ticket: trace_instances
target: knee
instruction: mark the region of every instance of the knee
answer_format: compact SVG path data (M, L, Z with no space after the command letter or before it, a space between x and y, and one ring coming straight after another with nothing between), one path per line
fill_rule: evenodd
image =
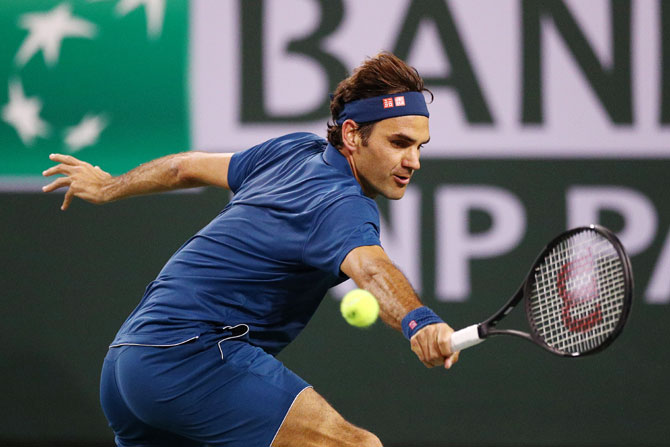
M343 424L331 432L332 439L338 441L332 445L334 446L341 447L383 447L381 442L377 436L366 430L355 426L342 420Z
M363 447L383 447L381 442L378 437L371 433L363 430L361 430L361 436L359 440L356 445Z

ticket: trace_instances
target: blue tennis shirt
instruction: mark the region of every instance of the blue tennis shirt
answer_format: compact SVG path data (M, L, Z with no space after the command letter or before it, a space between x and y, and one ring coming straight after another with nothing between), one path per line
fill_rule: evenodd
M180 248L170 259L154 281L149 284L140 303L122 326L112 344L176 345L217 328L246 323L249 327L249 342L275 355L296 337L309 321L328 289L346 280L339 267L349 251L360 246L379 245L379 213L375 202L364 195L346 160L337 149L318 136L307 133L296 133L274 139L233 155L229 165L228 182L235 196L221 213Z

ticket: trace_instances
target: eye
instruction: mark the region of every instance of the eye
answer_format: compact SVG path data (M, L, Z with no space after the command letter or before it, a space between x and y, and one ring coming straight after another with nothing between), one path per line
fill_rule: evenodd
M399 148L405 148L409 146L411 144L404 140L392 140L391 143L394 147Z

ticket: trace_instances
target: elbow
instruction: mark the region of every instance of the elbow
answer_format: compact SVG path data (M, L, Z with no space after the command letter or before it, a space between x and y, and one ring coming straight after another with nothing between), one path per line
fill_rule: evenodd
M375 282L378 277L393 268L393 264L380 246L361 246L348 253L341 265L341 270L356 282L358 286L364 288L372 282Z
M389 268L394 267L392 262L389 259L375 258L362 259L357 271L358 281L362 284L366 285L377 281L378 277L382 276Z
M171 177L173 178L176 185L183 187L189 186L197 184L197 180L192 169L192 163L190 163L190 157L186 154L179 154L170 160L169 172Z

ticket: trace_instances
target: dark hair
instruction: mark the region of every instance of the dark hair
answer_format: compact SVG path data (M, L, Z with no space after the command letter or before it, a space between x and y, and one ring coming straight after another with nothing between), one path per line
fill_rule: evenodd
M384 51L371 58L366 59L359 67L355 69L352 75L339 83L330 102L331 119L328 124L327 138L330 143L338 149L342 147L341 125L337 125L336 121L344 107L345 103L361 99L390 94L414 91L419 92L429 92L432 101L433 95L424 85L423 80L415 68L411 67L392 53ZM358 131L361 136L364 145L368 139L376 122L360 123Z

